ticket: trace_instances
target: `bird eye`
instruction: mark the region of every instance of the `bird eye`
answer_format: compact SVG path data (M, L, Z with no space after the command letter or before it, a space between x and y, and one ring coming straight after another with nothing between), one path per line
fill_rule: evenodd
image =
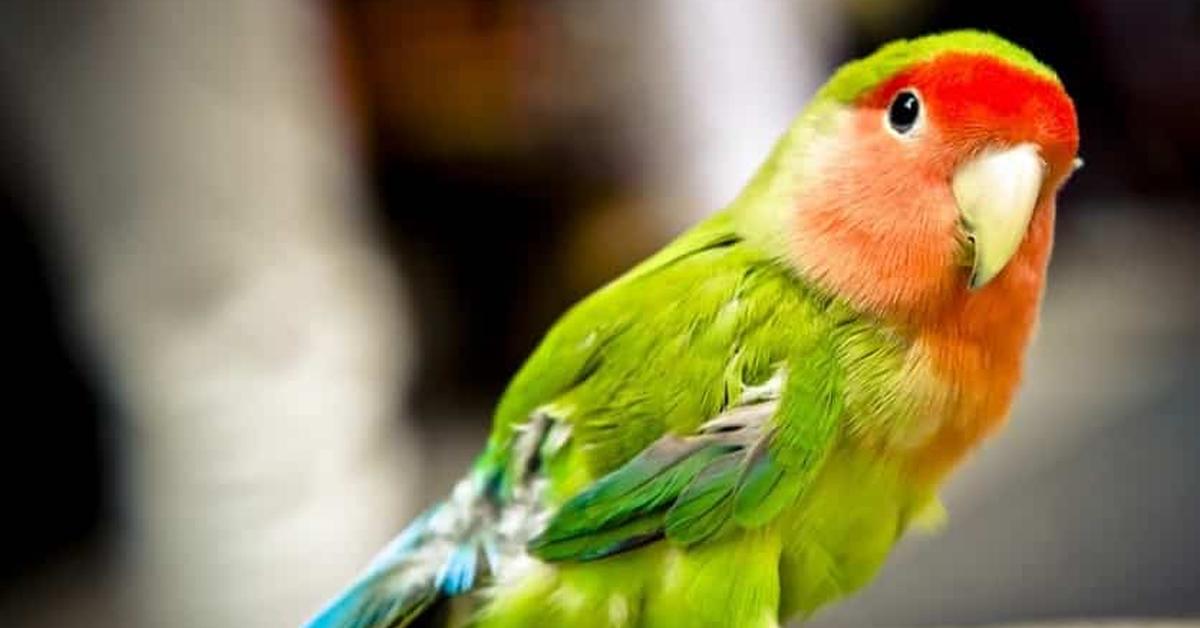
M892 130L901 135L907 134L915 127L920 115L921 103L914 91L902 90L895 96L888 109L887 121Z

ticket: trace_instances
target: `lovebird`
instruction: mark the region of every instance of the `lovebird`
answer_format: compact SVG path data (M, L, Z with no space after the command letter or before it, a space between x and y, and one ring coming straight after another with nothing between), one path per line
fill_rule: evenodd
M1027 51L991 33L958 31L893 42L838 69L808 103L737 198L568 311L549 331L503 392L485 449L449 497L418 518L379 554L360 577L311 620L311 628L368 628L411 625L630 627L772 627L809 614L871 581L900 535L941 513L937 492L951 470L1006 419L1021 377L1023 357L1039 312L1051 247L1057 193L1079 165L1076 111L1057 74Z

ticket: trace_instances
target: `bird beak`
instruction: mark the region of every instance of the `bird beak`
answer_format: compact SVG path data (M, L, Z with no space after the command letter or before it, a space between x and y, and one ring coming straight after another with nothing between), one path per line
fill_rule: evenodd
M1036 146L1029 143L1010 148L986 152L961 165L953 176L952 189L967 236L973 245L973 259L969 287L974 291L983 287L999 274L1015 254L1025 235L1041 189L1046 167Z

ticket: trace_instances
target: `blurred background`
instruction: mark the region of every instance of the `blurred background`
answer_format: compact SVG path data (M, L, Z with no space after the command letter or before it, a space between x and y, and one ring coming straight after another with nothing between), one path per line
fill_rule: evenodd
M447 490L482 445L495 396L546 328L565 308L731 198L807 98L834 67L891 39L958 27L989 28L1025 46L1057 70L1077 102L1086 167L1064 191L1045 313L1015 416L946 487L950 524L939 536L906 538L875 584L853 600L820 614L813 626L922 626L1200 617L1200 5L1193 0L1048 0L1032 3L931 0L346 0L99 0L6 0L0 7L0 252L6 277L3 336L10 385L0 464L8 532L0 540L0 617L19 626L277 626L297 624L346 581L403 521Z

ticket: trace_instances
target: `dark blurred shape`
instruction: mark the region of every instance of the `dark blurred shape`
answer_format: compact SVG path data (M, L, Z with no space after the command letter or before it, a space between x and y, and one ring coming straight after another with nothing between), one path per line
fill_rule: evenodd
M0 268L4 268L5 305L0 340L7 356L4 430L0 440L0 488L10 513L0 545L0 588L48 560L96 541L98 532L111 514L110 469L102 457L101 397L84 366L62 314L61 294L52 287L63 278L44 246L41 224L35 216L45 208L44 199L37 196L25 164L26 152L13 141L16 135L6 116L0 116Z
M1143 6L1119 0L1098 0L1084 11L1083 21L1089 28L1088 39L1098 43L1100 54L1092 59L1092 74L1103 72L1117 102L1122 139L1133 150L1118 150L1114 156L1124 165L1124 171L1137 193L1157 198L1182 196L1200 201L1200 186L1197 182L1200 160L1200 125L1196 122L1200 106L1200 4L1191 0L1156 0Z
M470 155L509 154L531 144L533 128L524 109L523 87L531 80L531 64L537 52L529 19L539 8L510 0L448 0L436 3L408 0L388 2L354 0L335 4L338 24L343 28L343 65L351 74L350 88L360 116L368 116L373 131L367 138L373 143L401 143L416 151L455 159Z
M571 49L556 24L553 4L512 1L449 0L435 3L415 1L352 1L335 4L344 81L355 118L365 137L369 173L379 201L382 224L410 272L419 303L417 325L423 358L415 390L417 407L460 405L464 399L491 399L551 320L581 292L560 290L562 265L581 260L564 255L562 243L571 225L596 195L613 194L620 184L603 143L581 152L582 144L597 132L572 121L587 105L561 83L587 83L570 77Z

